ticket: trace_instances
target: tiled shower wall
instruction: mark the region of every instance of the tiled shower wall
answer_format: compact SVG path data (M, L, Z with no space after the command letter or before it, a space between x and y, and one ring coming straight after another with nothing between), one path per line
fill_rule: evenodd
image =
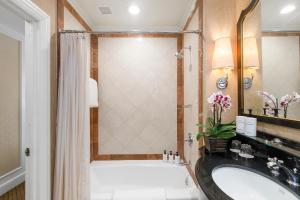
M194 140L198 131L198 127L195 125L199 123L199 55L200 51L199 44L199 34L184 34L184 46L187 47L191 46L191 53L187 50L185 51L184 68L184 103L188 106L184 111L184 135L186 139L189 133L191 133ZM195 139L192 145L184 144L184 155L186 160L191 162L194 170L195 163L199 157L198 154L198 143ZM199 30L199 10L197 9L186 30Z
M160 153L165 149L172 150L176 150L177 141L177 60L174 55L177 50L177 38L99 38L99 97L100 101L99 110L99 154L156 154Z

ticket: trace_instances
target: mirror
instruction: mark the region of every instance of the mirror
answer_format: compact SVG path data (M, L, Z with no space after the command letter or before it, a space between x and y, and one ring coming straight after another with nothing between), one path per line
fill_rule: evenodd
M21 150L21 126L21 64L21 42L13 38L2 33L0 33L0 92L1 96L0 113L0 162L1 160L0 169L0 178L8 175L13 172L22 167Z
M248 9L242 14L239 22L243 22L238 25L239 34L240 59L239 61L241 73L240 84L240 109L242 114L258 116L259 119L267 118L270 122L270 118L288 120L300 123L300 14L300 1L294 0L285 1L279 0L253 0Z

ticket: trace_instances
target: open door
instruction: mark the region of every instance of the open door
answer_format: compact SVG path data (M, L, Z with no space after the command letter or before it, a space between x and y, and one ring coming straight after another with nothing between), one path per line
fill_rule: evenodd
M32 200L50 200L50 116L50 82L49 51L50 46L49 21L49 17L33 3L29 0L7 0L5 1L0 1L0 92L1 96L0 101L0 199L4 198L8 195L8 199L17 200L21 199Z

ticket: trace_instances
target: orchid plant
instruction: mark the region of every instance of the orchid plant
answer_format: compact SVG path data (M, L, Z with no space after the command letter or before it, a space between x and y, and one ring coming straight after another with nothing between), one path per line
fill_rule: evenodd
M199 127L202 127L206 129L205 131L200 131L197 135L197 140L204 136L213 137L221 139L228 139L234 136L235 136L235 123L233 122L225 124L222 124L222 114L230 109L232 105L231 98L229 95L223 95L221 91L214 93L209 97L207 101L208 101L210 108L213 114L213 118L209 117L207 120L207 124L206 125L198 124Z
M287 113L289 105L290 105L294 103L300 102L300 96L297 92L293 92L292 96L288 94L281 97L279 101L278 100L275 96L267 92L263 91L258 91L258 95L262 96L264 100L264 108L267 109L267 110L269 114L274 114L277 118L278 116L278 111L281 109L279 108L283 109L284 113L284 118L287 118Z
M278 99L273 95L267 92L263 91L257 91L258 95L262 96L264 101L264 107L267 111L270 114L274 114L275 112L275 116L278 115L279 106L278 103Z
M282 109L283 107L284 113L284 118L287 118L287 113L289 105L293 104L294 103L300 102L300 96L297 92L293 92L293 94L291 95L288 94L283 96L282 98L281 96L280 102L279 104Z

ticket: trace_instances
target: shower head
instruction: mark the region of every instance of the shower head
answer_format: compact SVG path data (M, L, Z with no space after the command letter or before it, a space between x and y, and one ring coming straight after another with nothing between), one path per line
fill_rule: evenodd
M190 54L191 52L191 46L187 47L185 47L178 52L175 53L175 55L177 58L178 59L183 59L184 57L184 50L189 50Z
M177 58L178 59L182 59L184 56L184 51L182 48L180 51L175 53L175 55Z

